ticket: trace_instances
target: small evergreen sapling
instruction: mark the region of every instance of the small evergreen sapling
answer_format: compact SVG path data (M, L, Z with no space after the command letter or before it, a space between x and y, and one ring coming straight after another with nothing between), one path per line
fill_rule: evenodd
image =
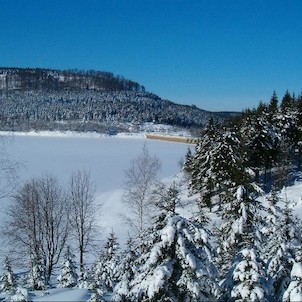
M78 278L78 276L76 272L77 267L74 261L75 256L71 251L70 246L68 246L65 253L64 258L62 265L60 274L57 279L59 283L58 286L63 288L72 287L76 286Z
M48 285L48 281L46 275L46 268L42 260L39 256L35 256L31 262L31 267L28 276L28 283L29 287L33 290L42 290L46 289Z
M92 281L90 272L88 268L83 267L83 270L80 274L80 276L78 280L78 287L84 289L92 289L93 287L93 283Z
M112 292L114 287L118 281L117 277L118 275L118 270L119 258L117 252L119 248L119 243L118 245L117 239L113 232L111 232L97 262L95 264L93 270L94 288L103 294L109 291Z
M231 290L227 292L227 300L232 301L267 301L267 296L268 294L266 280L264 276L264 272L262 270L262 264L257 257L254 249L246 248L239 252L234 259L230 273L231 274L228 286Z
M29 301L28 298L29 294L28 296L28 290L25 288L19 287L18 286L14 295L10 297L9 302L25 302Z
M130 289L130 284L134 277L136 273L137 269L135 262L138 256L135 247L133 239L130 237L127 242L126 250L122 253L121 258L120 264L118 266L118 270L119 274L118 278L118 282L114 288L114 292L113 299L115 301L128 301L127 299Z
M16 277L12 270L10 262L7 256L4 261L3 269L3 273L0 280L0 291L10 293L14 293L16 290Z

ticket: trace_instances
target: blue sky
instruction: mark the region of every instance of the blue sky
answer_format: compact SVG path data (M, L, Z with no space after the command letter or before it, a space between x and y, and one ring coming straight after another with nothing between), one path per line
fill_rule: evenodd
M275 89L280 99L287 89L299 95L302 91L302 25L301 20L302 0L116 0L0 0L0 66L27 67L42 67L60 69L92 69L112 72L133 80L145 86L147 90L157 94L163 98L185 104L194 104L203 109L214 111L225 110L240 110L257 105L260 100L268 102Z

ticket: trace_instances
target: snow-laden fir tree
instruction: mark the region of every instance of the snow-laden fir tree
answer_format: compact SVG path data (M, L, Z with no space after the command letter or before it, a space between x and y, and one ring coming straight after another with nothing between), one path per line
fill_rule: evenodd
M28 280L27 280L29 288L33 290L43 290L47 288L48 284L47 274L46 271L46 267L42 259L38 256L33 256L33 259L31 260L30 269L28 276Z
M214 147L216 140L216 135L219 135L215 131L213 119L210 119L208 124L202 134L202 138L195 147L195 151L194 155L189 154L191 153L190 148L187 154L183 169L189 174L189 187L191 194L199 194L198 204L200 208L206 207L212 209L212 202L211 198L215 190L215 184L213 166L214 166L213 162L215 159L212 155L212 151Z
M157 197L155 192L153 200L158 209L158 212L154 220L153 226L148 229L146 237L145 252L138 258L137 263L140 265L134 279L131 283L131 288L128 298L131 301L212 301L216 299L218 294L218 288L215 282L216 273L216 269L212 262L211 253L211 248L209 240L208 231L193 223L176 213L176 206L178 202L178 188L174 185L169 187L161 186Z
M84 289L92 289L93 287L93 282L89 268L83 267L83 271L79 273L81 274L80 275L78 279L78 287Z
M129 294L130 288L130 284L134 277L137 271L137 268L135 262L138 256L137 248L135 242L130 236L127 241L126 247L125 251L121 255L121 260L118 266L118 282L114 288L113 300L118 302L119 301L131 301L126 298Z
M119 246L117 239L113 231L109 235L109 236L101 253L98 261L94 265L93 270L94 288L103 294L107 292L112 292L114 287L118 281L118 270L119 258L118 254Z
M3 268L3 272L1 277L0 280L0 291L4 292L13 293L16 291L16 287L17 283L16 281L16 277L12 270L11 264L8 258L9 257L5 257Z
M216 260L222 276L227 272L232 262L232 258L243 248L245 248L247 243L259 241L262 219L260 213L262 207L256 198L262 191L259 187L252 183L253 174L251 173L241 148L241 144L239 139L235 132L226 131L219 140L213 151L215 159L215 182L217 183L219 198L219 208L217 212L222 221L216 232L218 252L218 257Z
M67 245L66 251L64 255L64 260L63 260L59 276L57 277L58 283L58 287L66 288L69 287L73 287L77 285L78 276L76 271L77 269L76 265L74 260L75 256L72 252L69 245L68 247Z
M280 202L280 197L273 189L268 197L268 206L266 220L267 224L264 232L265 236L265 244L262 253L265 260L271 298L277 301L282 301L284 293L290 281L290 276L293 260L297 252L300 249L301 237L299 229L299 225L292 213L292 212L287 203L283 209L277 204Z
M263 170L264 177L263 182L266 184L270 170L273 166L276 161L277 157L277 148L278 138L277 129L268 121L268 117L262 113L261 115L254 113L246 117L241 128L241 134L246 153L250 166L255 171L256 177L256 182L260 182L260 171Z
M252 247L243 249L234 257L233 261L232 266L229 272L226 280L231 283L228 286L230 290L227 291L225 296L224 301L267 301L267 296L268 294L266 281L262 267L262 261L258 259L255 251ZM227 285L225 282L224 285Z
M302 254L301 249L297 254L294 261L291 272L290 277L291 279L288 287L284 293L282 301L287 302L291 302L302 301Z
M29 294L28 296L28 290L26 288L18 287L17 288L15 294L10 297L9 302L25 302L29 301L28 298Z
M260 212L261 208L259 203L245 187L239 185L233 204L234 209L226 216L229 220L224 220L220 228L220 238L217 240L223 243L219 245L219 257L217 262L221 265L221 275L223 279L221 283L225 293L223 299L227 301L233 301L234 299L240 301L248 300L255 301L265 300L268 296L268 288L265 271L262 268L264 264L260 256L261 246L261 237L260 227L261 217Z
M185 157L184 163L183 165L183 169L186 173L190 173L191 171L191 166L193 157L192 152L190 147L188 147L187 150Z

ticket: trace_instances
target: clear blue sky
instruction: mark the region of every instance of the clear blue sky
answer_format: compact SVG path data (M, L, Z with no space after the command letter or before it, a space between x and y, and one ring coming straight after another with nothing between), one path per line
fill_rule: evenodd
M280 100L287 89L300 95L302 89L302 0L145 0L0 0L0 66L29 67L40 67L62 69L92 69L112 72L138 82L161 97L185 104L194 104L201 108L214 111L223 110L240 110L257 105L260 100L269 101L272 92L276 90Z

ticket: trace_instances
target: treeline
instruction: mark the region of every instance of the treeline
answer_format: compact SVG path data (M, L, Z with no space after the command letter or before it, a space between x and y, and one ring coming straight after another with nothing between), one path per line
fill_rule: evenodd
M76 90L76 91L84 89L91 90L101 90L118 91L122 90L133 91L138 91L145 92L145 87L134 81L126 79L121 76L116 76L112 73L92 70L87 71L74 69L70 70L56 70L36 68L0 68L0 88L5 92L12 90L32 90L55 91L62 91L66 90L71 91Z

